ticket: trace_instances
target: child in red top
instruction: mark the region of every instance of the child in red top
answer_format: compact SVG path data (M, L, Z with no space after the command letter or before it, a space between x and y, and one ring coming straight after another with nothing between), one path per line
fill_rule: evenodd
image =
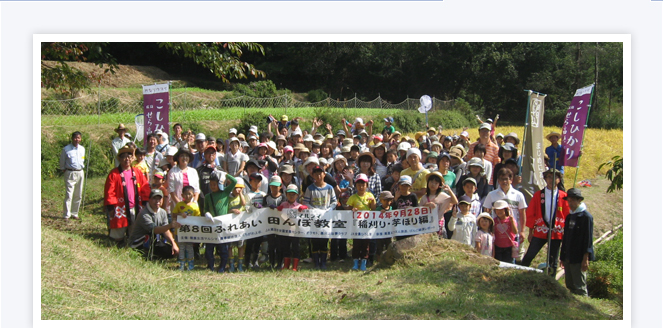
M513 216L511 216L508 203L503 200L498 200L493 205L493 209L497 217L494 218L495 228L495 237L494 242L495 248L494 257L502 262L514 263L514 258L512 252L514 246L517 250L518 245L515 238L518 231L516 222Z
M298 267L300 253L299 244L299 237L295 237L276 235L280 250L284 259L282 269L288 269L292 259L293 271L297 271ZM277 208L280 212L284 209L296 209L299 211L309 208L308 207L297 202L297 197L299 196L299 192L297 186L293 184L289 184L286 189L286 200L280 204Z

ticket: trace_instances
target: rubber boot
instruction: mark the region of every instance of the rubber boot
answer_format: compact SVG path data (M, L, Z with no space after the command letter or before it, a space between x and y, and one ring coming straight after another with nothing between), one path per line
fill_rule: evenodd
M291 260L291 258L284 258L284 263L282 269L287 269L285 270L289 269L290 264Z
M321 270L326 270L327 257L327 253L325 252L319 254L320 258L320 266Z
M184 271L185 265L185 261L183 260L179 260L181 261L178 261L180 265L180 271Z
M188 270L190 271L194 270L194 260L192 259L191 258L188 262Z
M314 269L319 269L319 255L317 252L312 254L312 257L314 265Z
M293 271L298 271L298 266L299 260L298 258L294 258L293 261Z
M230 263L229 272L235 272L235 260L234 258L230 258L229 261Z
M355 259L353 260L354 264L352 268L352 270L358 270L359 268L359 260L357 259Z
M243 260L243 258L239 258L238 263L238 271L240 272L244 272L243 263L244 258Z
M367 259L362 259L361 262L360 270L362 271L366 271L366 269Z

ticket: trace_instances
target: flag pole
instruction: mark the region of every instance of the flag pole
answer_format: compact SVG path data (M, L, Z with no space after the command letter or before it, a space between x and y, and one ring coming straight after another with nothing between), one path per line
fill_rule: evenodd
M555 191L557 189L556 178L556 174L557 152L555 152L554 157L554 161L555 165L552 166L552 173L553 187L551 193L551 212L549 216L548 228L547 241L547 246L546 269L546 274L550 276L550 271L551 265L550 261L551 249L551 244L552 230L554 226L556 208L557 206L557 199Z
M521 158L524 151L526 149L527 135L527 128L529 124L530 102L531 94L535 92L531 90L524 90L524 91L528 92L526 118L524 129L523 138L523 144L521 148L522 149L521 154ZM519 169L519 175L522 175L522 165L518 165ZM517 157L515 161L518 161Z
M590 101L588 106L588 110L585 124L584 125L583 133L581 143L581 153L584 145L584 135L587 129L587 124L591 110L595 88L595 84L596 83L592 84L592 92L590 97ZM582 156L581 155L578 157L578 161L575 174L574 181L571 188L575 187L576 182L580 166L580 161Z

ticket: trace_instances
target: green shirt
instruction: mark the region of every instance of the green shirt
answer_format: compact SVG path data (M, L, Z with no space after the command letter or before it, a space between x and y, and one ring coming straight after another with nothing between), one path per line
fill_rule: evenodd
M204 208L204 212L210 212L214 217L227 214L229 201L229 196L233 189L234 189L237 182L236 178L229 174L226 174L226 178L230 179L231 183L225 187L223 191L212 192L206 195L205 194Z

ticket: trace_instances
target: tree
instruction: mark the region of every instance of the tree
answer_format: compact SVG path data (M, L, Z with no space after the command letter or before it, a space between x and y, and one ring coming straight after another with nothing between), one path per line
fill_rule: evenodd
M99 81L107 74L114 74L119 67L116 58L109 51L109 43L97 43L93 42L83 43L51 42L42 44L42 87L49 89L54 89L64 96L71 98L75 97L79 91L88 89L93 81ZM260 44L249 42L213 42L209 43L181 42L159 42L158 46L167 50L174 55L192 59L198 65L210 70L216 77L227 83L232 79L243 79L249 76L258 77L265 77L265 73L257 69L251 64L240 59L245 51L261 53L264 57L264 48ZM102 75L86 74L67 63L72 61L85 62L91 62L102 68L106 67ZM57 62L54 64L48 63L49 60Z
M606 178L611 181L611 183L606 192L609 193L613 192L616 190L621 190L623 186L623 157L618 156L614 156L611 161L606 162L600 165L598 169L599 171L605 166L610 167L606 173Z

